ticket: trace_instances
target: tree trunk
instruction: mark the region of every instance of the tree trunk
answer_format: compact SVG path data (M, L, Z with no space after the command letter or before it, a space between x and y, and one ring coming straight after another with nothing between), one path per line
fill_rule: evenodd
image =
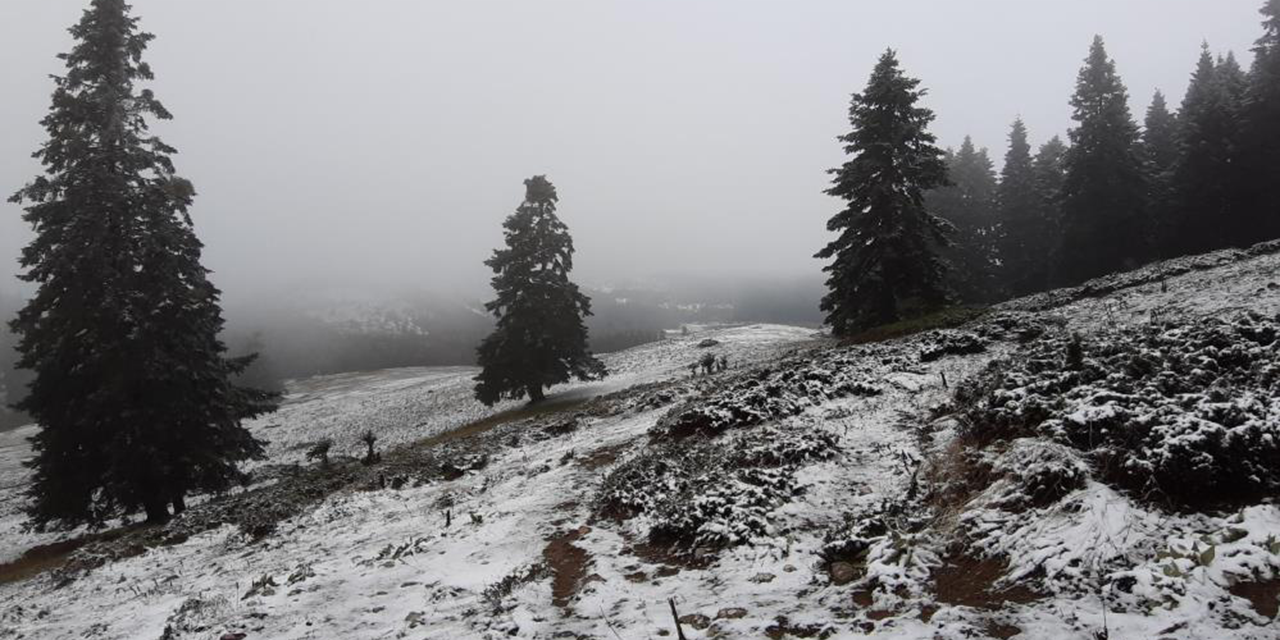
M538 404L545 400L545 396L543 388L540 384L533 384L527 385L526 390L530 400L530 404Z
M180 515L186 510L184 494L180 493L176 493L172 500L173 514L175 517Z
M152 525L158 525L167 523L170 518L167 502L153 497L145 499L143 504L146 515L146 523Z

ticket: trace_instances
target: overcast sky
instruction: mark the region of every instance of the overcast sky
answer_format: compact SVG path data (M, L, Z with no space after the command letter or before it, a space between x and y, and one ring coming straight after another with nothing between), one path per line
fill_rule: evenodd
M1036 145L1070 126L1067 101L1093 34L1103 34L1140 116L1157 86L1179 101L1203 40L1248 62L1251 43L1260 35L1259 0L923 0L890 2L857 0L457 0L134 0L134 12L157 38L146 56L158 76L152 86L177 119L157 129L180 153L175 162L200 192L193 212L210 267L229 298L315 282L360 287L399 285L477 289L488 281L482 261L501 240L500 221L520 203L524 177L544 172L559 188L562 216L576 236L579 280L590 285L671 273L794 275L821 268L810 256L828 239L823 224L840 205L826 195L824 170L839 163L849 94L861 89L882 50L895 47L907 72L922 79L938 117L934 129L944 145L957 145L967 132L1001 158L1009 122L1022 115ZM68 32L88 0L2 0L0 9L0 191L9 195L39 170L28 154L40 145L57 54L70 47ZM0 204L0 290L12 288L18 250L29 239L15 204Z

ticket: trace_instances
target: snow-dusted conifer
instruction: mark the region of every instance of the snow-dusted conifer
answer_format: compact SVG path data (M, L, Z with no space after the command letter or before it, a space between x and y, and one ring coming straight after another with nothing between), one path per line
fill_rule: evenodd
M892 49L880 58L863 93L853 95L849 113L852 131L840 138L851 158L840 167L830 171L835 177L827 194L845 200L846 207L828 221L828 230L840 235L815 255L820 259L833 259L826 267L828 292L820 305L834 333L843 335L939 306L949 301L944 282L948 267L938 252L948 244L949 224L925 209L924 192L947 183L947 170L941 152L927 127L934 118L933 112L917 105L924 91L918 88L920 81L904 75Z
M497 326L477 350L482 371L476 378L475 395L481 402L491 406L503 398L518 399L527 396L534 403L544 400L544 389L573 379L594 380L606 376L605 366L589 351L585 317L591 315L590 300L568 277L573 267L574 244L565 224L555 215L558 198L555 187L542 175L525 180L526 194L524 202L504 223L506 248L498 249L486 263L495 273L491 283L498 297L485 306L497 319Z
M1156 238L1158 258L1171 256L1170 237L1175 221L1173 207L1174 171L1180 155L1178 117L1170 111L1164 94L1157 89L1146 112L1140 145L1141 158L1147 176L1148 192L1147 196Z
M1001 296L997 267L999 263L998 239L1001 231L997 215L997 197L998 181L987 148L976 148L970 136L966 136L959 150L946 156L951 184L927 192L926 202L930 210L954 226L953 243L942 255L951 263L949 285L960 301L967 303L992 302Z
M252 358L228 359L218 336L223 326L218 293L200 263L201 248L187 211L195 192L188 181L176 176L169 156L175 151L148 132L148 119L172 117L150 91L136 85L153 77L142 56L152 36L141 32L123 0L95 0L71 32L77 43L64 60L68 72L57 79L50 112L43 122L50 138L36 154L45 171L12 198L26 205L25 219L37 234L22 254L23 278L40 288L10 325L19 338L20 366L35 374L27 395L16 405L41 425L33 444L30 520L37 527L95 524L142 508L152 523L167 520L169 504L179 513L189 492L223 490L242 478L236 462L263 455L262 445L241 424L242 419L274 409L275 395L234 385L231 380Z
M1146 185L1138 148L1139 131L1129 109L1127 91L1116 71L1115 64L1108 56L1102 38L1095 36L1088 58L1078 77L1076 91L1071 101L1077 126L1070 131L1072 145L1066 156L1066 177L1063 189L1063 235L1058 267L1059 281L1074 283L1141 264L1150 257L1151 231L1146 208Z
M1280 156L1280 0L1266 0L1262 9L1264 33L1257 41L1254 50L1254 61L1249 74L1243 112L1243 133L1238 158L1238 209L1247 217L1242 227L1252 231L1252 236L1240 240L1260 240L1280 237Z
M1244 74L1232 59L1215 61L1206 43L1203 48L1181 108L1180 157L1174 171L1174 187L1177 221L1170 249L1172 254L1195 253L1221 248L1232 244L1235 238L1247 236L1237 215L1235 185L1239 185L1234 164L1235 148L1240 136L1239 115L1244 88Z
M997 192L999 231L997 238L999 247L1001 289L1007 294L1024 295L1036 290L1037 284L1032 276L1045 258L1046 250L1036 238L1043 232L1039 227L1044 224L1039 215L1039 205L1027 128L1019 117L1011 126L1008 146Z

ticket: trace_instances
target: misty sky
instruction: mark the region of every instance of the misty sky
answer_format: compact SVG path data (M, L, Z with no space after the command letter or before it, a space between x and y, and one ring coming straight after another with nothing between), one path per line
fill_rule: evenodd
M1068 98L1094 32L1104 35L1140 117L1157 86L1179 103L1203 39L1217 51L1233 50L1247 66L1251 43L1260 35L1259 0L979 0L967 1L531 0L132 0L144 29L158 35L147 56L158 77L151 86L177 119L156 129L181 152L175 162L200 192L193 212L209 266L229 299L319 282L348 287L419 286L476 291L488 281L482 261L501 240L500 223L522 200L524 177L545 172L560 190L562 216L575 234L578 280L592 285L671 273L796 275L821 269L811 255L829 239L823 225L840 204L821 193L842 153L834 137L846 131L848 95L862 88L883 49L895 47L908 73L922 79L938 117L934 130L944 145L957 145L967 132L1001 158L1009 121L1022 114L1036 145L1069 126ZM11 194L39 170L29 154L39 146L57 61L87 0L2 0L0 9L0 193ZM15 288L16 256L29 237L17 206L0 204L0 290Z

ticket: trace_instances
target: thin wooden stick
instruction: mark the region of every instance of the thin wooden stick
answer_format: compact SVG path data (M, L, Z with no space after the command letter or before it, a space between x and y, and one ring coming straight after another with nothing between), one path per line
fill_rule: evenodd
M670 598L669 603L674 621L676 626L678 640L687 640L686 636L684 635L677 611L676 606L674 602L674 598Z

